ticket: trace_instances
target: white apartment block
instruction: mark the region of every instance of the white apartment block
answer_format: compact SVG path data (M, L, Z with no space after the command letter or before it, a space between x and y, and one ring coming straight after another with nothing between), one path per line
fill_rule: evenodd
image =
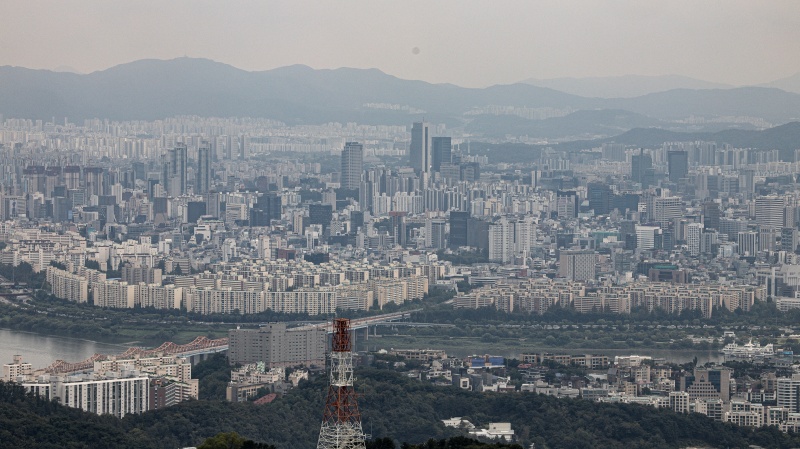
M149 410L149 378L134 371L116 374L112 377L104 377L92 375L62 376L41 376L34 381L23 382L21 386L49 400L57 399L64 405L100 415L108 414L121 418L129 414L137 414Z
M88 302L89 294L89 283L86 278L58 269L52 266L47 266L46 279L51 288L52 294L59 298L75 302L84 303Z
M110 280L96 283L93 287L93 297L94 305L99 307L120 308L133 308L135 304L137 287L124 282Z

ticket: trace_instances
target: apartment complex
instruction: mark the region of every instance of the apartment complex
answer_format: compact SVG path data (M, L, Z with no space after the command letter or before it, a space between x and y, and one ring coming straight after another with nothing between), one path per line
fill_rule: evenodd
M714 307L724 307L732 311L738 309L749 311L756 299L766 298L765 287L742 286L678 284L644 281L638 281L623 285L604 285L590 288L584 283L545 278L515 280L507 279L494 285L480 288L454 298L454 308L469 308L495 307L506 312L518 312L544 314L551 306L571 307L582 313L608 311L615 313L630 313L631 307L643 307L650 311L658 309L671 313L678 313L684 310L698 310L706 317L710 317Z
M77 302L86 302L90 296L96 306L116 308L151 307L159 309L181 309L202 314L225 313L253 314L269 310L286 313L331 314L338 309L367 310L374 305L380 308L389 303L401 304L411 300L421 299L428 293L429 285L443 275L445 266L441 264L406 264L326 263L318 265L302 261L272 260L254 260L245 262L219 264L215 271L189 276L177 276L171 285L141 282L135 283L135 279L160 278L160 270L130 270L125 272L132 281L107 280L104 273L81 266L66 270L51 266L47 267L47 279L55 296Z

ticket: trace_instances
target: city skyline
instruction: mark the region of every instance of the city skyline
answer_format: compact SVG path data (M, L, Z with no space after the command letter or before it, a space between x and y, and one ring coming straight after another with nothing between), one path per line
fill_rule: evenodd
M158 15L145 3L123 10L120 5L92 2L66 6L56 2L40 1L37 9L21 4L8 6L7 17L12 18L0 32L0 40L6 43L0 50L0 64L49 69L75 70L84 74L140 59L170 59L183 56L208 58L254 72L297 64L320 68L376 68L398 77L473 87L511 83L531 78L589 77L679 74L703 80L734 85L755 85L800 73L800 62L785 56L800 53L800 30L794 25L800 9L796 2L773 2L766 8L755 2L671 2L667 4L643 4L632 2L597 4L576 2L553 4L511 3L500 9L493 6L460 7L452 1L423 6L424 14L414 14L414 4L376 5L365 2L310 7L302 2L223 6L210 2L201 7L183 1L157 5ZM356 22L363 28L361 34L341 33L339 24ZM33 44L32 33L42 37L42 45ZM176 17L190 25L175 26ZM302 40L283 38L288 35L302 36ZM64 40L64 23L71 24ZM236 24L236 33L226 31ZM58 40L50 30L59 30Z

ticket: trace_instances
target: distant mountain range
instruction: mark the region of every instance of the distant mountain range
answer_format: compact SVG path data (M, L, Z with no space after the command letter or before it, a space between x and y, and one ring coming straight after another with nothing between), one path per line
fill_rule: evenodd
M763 130L741 130L731 129L715 132L678 132L655 128L635 128L614 137L589 141L572 141L559 146L564 149L580 149L597 147L606 142L622 143L629 146L646 147L658 146L665 142L712 141L720 145L729 144L736 148L748 148L766 150L779 150L781 159L785 161L794 161L794 151L800 147L800 122L792 122Z
M670 141L714 141L720 144L729 144L737 148L776 149L788 152L792 152L791 157L793 161L793 151L800 147L800 122L791 122L786 124L760 131L746 130L727 130L711 133L692 133L676 132L653 128L637 128L612 138L604 139L604 141L640 146L651 146Z
M666 126L662 121L644 115L622 110L600 109L602 110L581 110L564 116L535 121L513 116L506 116L484 115L478 116L466 126L466 130L472 134L494 137L509 135L521 136L525 135L542 139L558 139L568 137L572 139L593 139L599 137L615 136L636 127L649 127Z
M637 127L648 126L671 127L666 121L695 116L713 117L744 116L762 118L772 123L785 123L800 118L800 95L771 87L713 89L695 87L720 87L681 77L666 77L658 83L681 81L684 88L627 98L590 98L523 83L493 86L480 89L399 79L375 69L353 69L317 70L304 66L292 66L261 72L250 72L205 59L179 58L171 60L142 60L87 74L28 69L8 66L0 67L0 113L7 117L47 119L67 117L74 121L97 117L119 120L140 119L151 120L178 115L266 117L292 124L354 121L366 124L406 124L422 119L468 129L487 135L508 133L553 139L571 136L609 136ZM551 108L578 112L567 116L541 121L523 119L514 115L464 115L488 106L508 106L522 108Z
M761 85L763 87L771 87L781 89L789 92L800 93L800 72L791 76L784 78L768 83Z
M610 77L594 77L576 78L568 77L549 79L537 79L533 78L521 81L524 83L549 88L571 94L586 97L613 98L628 98L677 89L728 89L735 86L705 81L678 75L651 76L633 75Z

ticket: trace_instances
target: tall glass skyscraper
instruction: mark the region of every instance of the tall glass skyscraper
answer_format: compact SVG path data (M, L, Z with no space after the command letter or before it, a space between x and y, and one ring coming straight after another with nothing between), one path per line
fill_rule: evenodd
M172 149L168 150L166 155L162 158L162 177L161 182L167 195L174 197L182 195L186 193L187 177L187 148L185 144L178 144Z
M359 189L361 184L361 177L363 170L363 145L357 142L347 142L341 154L341 187L345 189L354 190Z
M415 122L412 127L411 136L411 140L409 150L409 160L410 166L419 172L429 172L432 164L429 125L427 122Z
M210 190L210 173L211 151L207 142L203 142L198 150L197 169L195 185L194 187L195 193L201 194L206 193Z

